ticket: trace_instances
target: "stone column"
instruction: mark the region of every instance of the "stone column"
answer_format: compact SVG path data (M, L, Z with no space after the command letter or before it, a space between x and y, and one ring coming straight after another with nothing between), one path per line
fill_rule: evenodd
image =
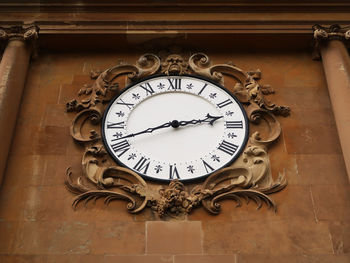
M37 39L38 33L38 29L35 25L26 28L17 26L16 27L6 28L0 28L0 40L5 41L5 47L0 64L0 186L6 167L8 154L10 149L20 103L23 89L25 84L26 76L28 68L34 40Z
M333 25L327 28L316 25L314 28L314 37L316 40L317 49L322 59L325 74L330 97L339 137L348 176L350 181L350 61L348 52L344 43L350 38L350 30L346 31L337 25Z

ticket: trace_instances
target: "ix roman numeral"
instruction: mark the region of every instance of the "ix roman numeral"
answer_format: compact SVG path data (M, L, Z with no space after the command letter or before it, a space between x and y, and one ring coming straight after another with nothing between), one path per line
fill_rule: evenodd
M133 169L137 170L138 172L142 172L143 174L147 174L147 171L149 167L150 163L151 162L146 163L147 161L148 160L144 157L141 157L141 158L136 164ZM143 173L142 171L143 169Z
M149 82L145 83L142 85L139 86L144 89L146 92L146 97L148 94L151 95L155 92L154 91L150 84L148 83Z
M203 160L202 161L207 173L214 171L214 168L213 168L207 163ZM207 170L210 169L210 171Z
M238 148L238 146L229 142L228 142L224 140L223 141L219 146L218 149L232 156L236 151Z
M127 106L129 109L133 109L132 108L134 105L135 104L129 103L124 102L121 98L120 100L122 102L117 102L116 104Z
M124 153L130 149L130 145L127 140L123 140L123 141L118 142L114 144L111 144L111 146L114 152L122 152L118 155L117 156L119 157L123 155Z
M107 124L107 129L124 129L125 125L124 121L122 122L113 123L108 121Z
M226 100L222 102L217 104L218 107L221 108L222 108L228 105L234 103L229 99Z
M243 127L243 122L241 121L226 121L226 127L229 128L238 128L242 129Z
M169 88L167 89L170 90L170 89L177 90L181 90L181 79L175 78L171 79L168 79L168 80L170 84Z
M207 86L209 84L205 84L198 94L199 96Z
M169 179L171 179L171 180L175 178L176 177L178 179L180 179L180 177L175 164L174 166L172 165L170 165L169 174Z

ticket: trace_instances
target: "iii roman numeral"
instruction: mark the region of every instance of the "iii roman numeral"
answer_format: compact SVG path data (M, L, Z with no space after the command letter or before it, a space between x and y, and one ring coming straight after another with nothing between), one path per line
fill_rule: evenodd
M111 144L111 146L114 152L122 152L118 155L117 156L119 157L123 155L124 153L130 149L130 145L127 140L123 140L123 141L118 142L114 144Z
M144 89L146 92L146 97L148 94L151 95L155 92L154 91L150 84L148 83L149 82L145 83L142 85L139 86Z
M198 94L199 96L207 86L209 84L205 84Z
M168 80L170 84L169 88L167 89L170 90L170 89L177 90L181 90L181 79L175 78L171 79L168 79Z
M218 107L221 108L222 108L228 105L234 103L229 99L226 100L222 102L217 104Z
M239 146L236 145L231 143L224 140L223 141L219 146L218 149L232 156L235 153Z
M226 127L229 128L238 128L242 129L243 127L243 122L241 121L226 121Z
M170 165L169 174L169 179L171 179L171 180L175 178L176 177L178 179L180 179L180 177L175 164L174 166L172 165Z
M113 123L108 121L107 124L107 129L124 129L125 125L124 121L122 122Z
M214 168L213 168L207 163L203 160L202 161L207 173L214 171ZM209 168L210 171L208 171Z
M134 105L135 104L129 103L124 102L121 98L120 100L122 102L117 102L116 104L127 106L129 109L133 109L132 108Z
M146 163L148 159L144 158L146 157L141 157L141 158L136 164L133 169L137 170L138 172L142 172L143 174L147 174L147 171L149 167L150 163L151 162Z

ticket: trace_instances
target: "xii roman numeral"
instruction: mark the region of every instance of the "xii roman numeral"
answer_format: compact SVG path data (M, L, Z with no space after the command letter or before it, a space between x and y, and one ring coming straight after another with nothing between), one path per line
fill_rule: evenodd
M169 179L171 180L175 178L176 177L177 179L181 179L180 178L178 171L175 164L174 166L172 165L170 165L169 172Z
M168 80L170 84L168 90L172 89L173 90L181 90L181 79L175 78L171 78L173 79L168 79Z
M124 153L130 149L130 145L127 140L123 140L123 141L118 142L114 144L111 144L111 146L113 150L115 153L120 152L122 152L118 155L117 156L119 157L123 155Z
M226 121L226 127L229 128L238 128L242 129L243 127L243 122L241 121Z
M143 174L147 174L147 171L149 167L150 163L151 162L146 163L147 161L148 160L144 157L141 157L141 158L136 164L133 169L137 170L138 172L142 172Z
M231 143L224 140L223 140L221 144L219 145L218 149L232 156L235 153L239 146Z
M205 84L198 94L199 95L202 93L207 86L209 84Z
M144 89L146 92L146 97L148 94L151 95L154 93L153 87L152 89L151 85L147 82L142 85L139 86Z
M125 125L124 121L122 122L113 123L108 121L107 124L107 129L124 129Z
M234 103L229 99L226 100L222 102L217 104L218 107L221 108L222 108L228 105Z
M121 98L119 103L118 101L116 104L127 106L129 109L133 109L132 108L134 105L135 104L129 103L124 102Z

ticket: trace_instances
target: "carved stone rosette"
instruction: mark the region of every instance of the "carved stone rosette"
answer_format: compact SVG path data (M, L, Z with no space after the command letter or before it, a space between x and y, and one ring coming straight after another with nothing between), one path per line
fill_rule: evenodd
M192 209L201 205L210 213L216 214L220 213L220 201L224 199L233 199L240 207L242 198L247 201L252 200L260 207L264 203L276 210L276 205L268 195L284 188L287 184L285 176L281 174L274 180L272 176L268 153L268 147L277 140L281 133L281 127L275 116L289 116L290 109L285 106L279 106L267 100L265 96L274 92L271 88L258 82L261 77L261 71L245 72L230 64L211 65L208 56L202 53L197 53L187 59L177 54L171 54L163 60L154 54L143 54L134 65L128 64L121 64L101 72L94 72L90 75L96 81L91 85L86 85L79 91L78 95L83 98L79 100L74 99L67 103L67 111L76 113L70 131L74 140L85 147L82 162L82 175L74 179L70 168L67 169L65 184L70 191L77 195L73 203L74 208L82 201L87 202L103 197L106 203L115 200L126 200L128 212L137 213L148 207L162 217L190 213ZM129 83L151 75L160 73L167 74L190 74L202 76L212 80L222 85L235 95L244 106L250 122L258 128L262 126L268 126L269 134L262 136L258 131L251 134L248 144L240 157L230 166L222 169L209 176L203 183L198 184L188 191L184 184L176 180L172 181L168 186L154 189L147 184L144 179L132 170L116 165L108 155L101 140L101 119L108 102L119 93L118 78L125 76ZM226 78L231 78L235 84L225 85ZM86 127L90 127L88 133Z

